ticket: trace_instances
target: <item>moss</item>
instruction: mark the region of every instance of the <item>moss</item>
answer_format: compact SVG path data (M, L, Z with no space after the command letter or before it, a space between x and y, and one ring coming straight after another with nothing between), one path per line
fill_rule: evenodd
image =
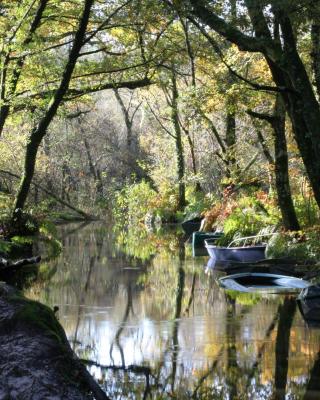
M15 315L15 320L22 322L40 329L42 333L55 337L61 345L65 345L66 339L64 331L60 324L56 318L53 311L48 307L35 301L24 298L21 294L16 293L9 297L9 301L13 304L18 305L19 307Z

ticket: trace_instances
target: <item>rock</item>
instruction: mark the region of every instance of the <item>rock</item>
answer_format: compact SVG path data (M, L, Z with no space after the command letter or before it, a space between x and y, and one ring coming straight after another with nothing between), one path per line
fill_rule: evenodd
M35 400L56 399L80 400L93 398L92 393L96 391L95 398L108 399L102 391L73 352L69 344L63 329L57 320L52 310L46 306L40 303L26 299L15 289L1 282L0 285L0 399L31 399Z

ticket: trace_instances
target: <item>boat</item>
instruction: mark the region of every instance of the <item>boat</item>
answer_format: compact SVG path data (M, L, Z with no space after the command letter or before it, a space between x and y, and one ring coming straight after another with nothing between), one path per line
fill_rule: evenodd
M265 253L266 245L243 246L233 247L227 247L217 246L209 240L205 240L205 246L210 257L220 262L227 261L252 262L265 259Z
M181 224L182 228L184 231L188 236L192 235L193 232L198 231L199 231L201 224L202 218L200 217L196 217L182 222Z
M193 257L201 256L205 256L207 255L207 251L205 247L205 240L206 240L210 239L212 242L216 242L223 234L222 232L203 232L197 231L192 233L192 249Z
M281 275L265 273L238 273L240 274L229 275L218 279L218 282L221 287L225 289L234 290L241 292L246 292L248 293L253 292L276 293L287 293L300 291L310 286L309 282L300 278L293 277L285 275Z
M205 246L210 257L220 262L228 261L249 262L253 262L265 259L265 254L266 244L264 243L249 245L247 245L247 242L252 241L256 243L264 237L274 235L272 234L265 234L261 235L250 236L238 238L232 241L227 247L219 246L215 245L215 241L210 239L205 240ZM243 242L242 246L235 246L233 245L238 242Z
M209 239L214 242L223 236L223 232L218 231L212 232L208 232L194 231L192 235L192 244L193 248L199 248L204 247L205 243L206 242L204 241Z
M312 285L304 289L303 289L297 299L298 306L301 313L304 319L309 326L320 327L320 285Z

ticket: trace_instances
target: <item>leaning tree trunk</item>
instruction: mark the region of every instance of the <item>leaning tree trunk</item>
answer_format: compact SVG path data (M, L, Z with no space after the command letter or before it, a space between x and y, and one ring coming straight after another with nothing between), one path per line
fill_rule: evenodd
M88 24L90 13L94 0L86 0L77 32L76 32L72 48L66 65L63 74L60 84L49 104L48 109L36 127L31 132L26 148L26 152L23 177L22 178L14 204L13 219L20 219L21 213L24 207L30 188L31 183L34 173L36 160L38 149L42 140L45 135L49 125L56 114L58 108L61 103L69 85L76 62L78 57L85 37L86 29Z

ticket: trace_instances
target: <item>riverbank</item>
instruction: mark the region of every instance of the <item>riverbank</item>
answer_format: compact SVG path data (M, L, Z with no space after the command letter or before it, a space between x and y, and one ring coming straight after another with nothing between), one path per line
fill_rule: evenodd
M37 399L55 398L73 400L91 400L93 391L97 399L108 399L86 370L84 366L75 355L70 346L63 329L50 308L38 302L25 299L19 291L4 283L0 283L0 349L2 356L0 360L0 398L20 399L25 398L27 392L28 398Z

